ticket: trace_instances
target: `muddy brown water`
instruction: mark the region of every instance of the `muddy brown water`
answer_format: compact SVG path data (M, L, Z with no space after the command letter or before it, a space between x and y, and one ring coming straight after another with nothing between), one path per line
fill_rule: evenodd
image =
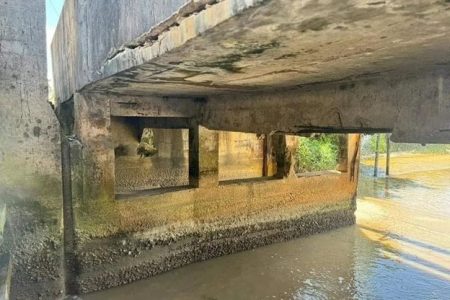
M83 296L83 299L101 300L128 299L202 299L206 300L221 299L450 299L450 155L432 156L417 156L394 157L392 167L393 177L373 179L369 167L363 165L358 197L357 225L291 241L194 264L145 280L121 287Z

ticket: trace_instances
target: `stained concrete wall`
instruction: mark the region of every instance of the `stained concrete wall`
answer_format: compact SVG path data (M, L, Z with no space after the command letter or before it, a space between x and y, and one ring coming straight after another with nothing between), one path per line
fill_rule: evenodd
M12 299L37 299L39 295L44 298L54 298L63 293L62 274L61 264L62 260L62 208L59 136L59 124L48 101L47 82L45 14L45 0L40 0L0 1L0 190L0 203L6 203L7 217L6 229L15 242L6 241L2 251L10 251L13 257L12 272Z
M354 224L355 196L355 184L347 180L345 175L328 175L322 176L227 185L206 189L193 189L151 196L144 196L127 200L113 201L96 206L95 214L88 209L76 208L77 228L80 238L76 250L79 265L77 281L80 292L88 292L120 285L144 278L194 262L249 249L268 244L347 225Z
M185 186L189 185L188 168L189 147L188 142L188 129L168 129L156 128L152 129L154 137L153 142L158 152L150 157L143 157L136 152L140 142L139 138L145 125L142 121L145 118L112 117L111 132L115 149L115 191L119 194L127 194L138 191L177 186ZM264 176L264 136L250 133L218 131L219 137L219 181L241 179L256 178Z
M264 161L264 143L263 136L259 136L255 134L249 133L231 132L219 131L219 180L229 180L263 177Z

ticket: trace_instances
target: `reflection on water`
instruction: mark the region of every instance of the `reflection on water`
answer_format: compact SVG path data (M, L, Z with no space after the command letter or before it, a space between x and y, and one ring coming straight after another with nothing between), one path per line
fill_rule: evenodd
M248 251L195 264L123 287L89 295L85 299L450 299L450 155L436 160L435 165L426 157L426 169L420 162L420 157L411 158L394 158L394 177L374 179L364 175L360 182L357 217L357 225L318 235ZM415 170L411 169L412 162L420 167Z

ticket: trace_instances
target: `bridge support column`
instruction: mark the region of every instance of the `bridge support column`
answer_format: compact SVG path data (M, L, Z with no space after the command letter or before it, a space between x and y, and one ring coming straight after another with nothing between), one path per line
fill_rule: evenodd
M348 157L349 139L348 135L347 135L342 134L338 136L339 148L339 153L337 170L341 172L347 172L348 170L348 161L349 161Z
M272 137L272 147L276 160L277 170L275 176L277 178L282 178L295 177L295 169L294 171L295 163L295 155L298 143L296 137L282 134L274 134Z
M218 186L219 180L219 149L218 132L206 129L205 127L195 125L190 128L189 135L189 179L191 187L197 187L201 188Z
M349 181L356 185L358 184L359 171L360 152L361 148L361 134L349 134L347 137L348 140L347 145L347 169L348 177ZM355 198L356 196L356 188L355 190Z
M99 95L89 95L75 94L74 103L74 112L75 116L74 133L83 146L83 177L89 180L84 182L83 197L83 201L88 202L102 200L110 201L115 198L114 181L115 183L114 168L114 151L112 139L110 109L109 101L105 101L103 97Z

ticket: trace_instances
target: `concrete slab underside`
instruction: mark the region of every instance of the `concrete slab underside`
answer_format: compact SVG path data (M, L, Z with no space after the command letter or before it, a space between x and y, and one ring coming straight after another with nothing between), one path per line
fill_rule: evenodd
M75 11L65 10L66 18L76 19L69 25L59 26L53 44L57 93L60 101L71 99L75 92L102 94L123 96L147 96L179 97L179 107L190 106L181 97L207 99L196 116L207 128L259 133L283 132L295 134L309 132L394 132L393 139L399 142L444 143L450 141L450 95L448 86L450 45L448 34L450 27L450 4L446 1L410 1L398 0L373 2L356 0L304 1L282 0L278 1L242 0L202 1L186 3L176 12L162 23L156 23L146 31L124 18L118 24L108 24L116 30L100 28L97 35L93 17L87 14L88 6L75 6ZM116 44L108 51L92 48L98 38L115 38L114 32L132 28L137 36L122 44ZM96 9L104 8L106 15L118 7L108 8L96 3ZM273 108L282 117L274 121ZM228 114L215 114L224 106ZM141 19L148 11L136 12ZM249 114L257 121L249 120ZM68 39L75 41L66 45ZM254 126L248 123L265 125Z
M112 49L109 56L104 56L100 68L92 70L91 82L80 82L76 89L81 89L87 84L107 78L88 87L88 91L104 91L128 94L203 95L235 91L259 91L263 88L269 89L356 78L363 76L381 76L385 72L415 73L419 70L448 66L450 52L448 34L450 27L450 4L446 1L359 1L355 0L305 1L280 0L274 1L253 1L224 0L186 16L180 16L171 23L166 24L165 31L156 26L158 34L151 30L119 47ZM55 38L53 47L56 51L64 41ZM75 36L81 40L85 37Z

